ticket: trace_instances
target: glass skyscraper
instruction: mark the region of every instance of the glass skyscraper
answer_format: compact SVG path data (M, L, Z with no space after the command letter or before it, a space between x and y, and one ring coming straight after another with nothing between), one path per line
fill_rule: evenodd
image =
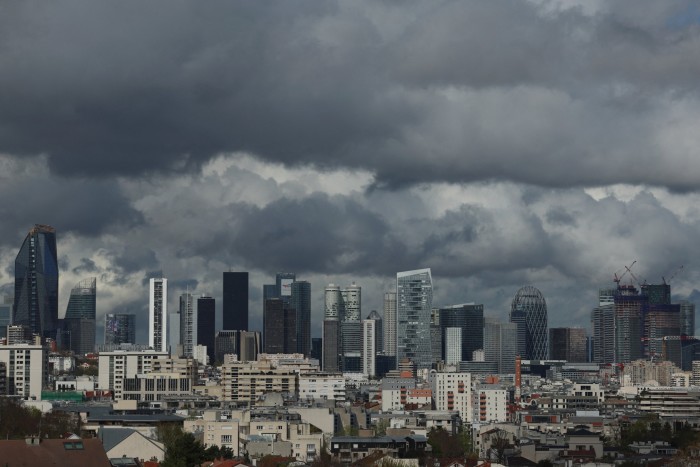
M72 290L68 303L64 320L64 330L69 332L68 336L70 349L77 354L83 355L90 352L94 351L96 327L96 277L81 280Z
M291 286L291 294L290 307L296 311L297 352L302 354L308 358L311 350L311 290L310 283L306 281L294 281Z
M223 299L222 303L223 321L223 328L226 330L248 330L249 306L249 272L223 272Z
M136 314L105 314L105 337L104 341L105 345L135 344Z
M442 341L443 348L442 353L443 358L447 361L448 352L454 351L446 337L447 329L454 328L460 328L460 343L461 353L458 358L457 362L462 361L471 361L473 352L477 350L483 349L483 333L484 323L483 304L463 304L446 307L439 309L439 321L441 329Z
M518 290L512 302L510 317L510 321L518 325L518 350L521 357L525 359L538 360L545 360L549 357L548 346L548 322L546 301L539 290L531 286L527 286Z
M417 368L432 368L432 354L430 328L430 321L432 305L432 295L433 287L430 269L415 270L397 273L397 361L407 358L414 362Z
M59 274L57 260L56 231L53 227L37 224L29 231L15 260L15 271L14 324L28 326L32 333L47 337L55 338L58 319L58 278Z
M197 318L196 322L197 332L197 344L206 346L210 363L213 364L216 362L215 349L215 298L202 296L197 301Z

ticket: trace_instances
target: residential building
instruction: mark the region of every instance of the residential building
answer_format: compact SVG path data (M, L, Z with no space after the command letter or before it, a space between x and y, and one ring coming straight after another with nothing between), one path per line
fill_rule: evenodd
M56 231L53 227L36 224L28 233L15 259L15 273L14 314L13 321L14 325L27 325L33 334L37 334L45 338L55 338L58 321L58 291L59 271L57 259L56 236Z
M163 373L155 373L137 374L131 377L124 378L120 399L117 399L115 393L115 400L130 400L140 402L159 402L169 397L182 397L192 395L193 385L193 378L188 375L184 376L176 373L165 372Z
M344 402L346 399L346 381L342 374L332 373L309 373L307 374L299 375L299 400L306 400L310 399L319 400L334 400L338 402Z
M510 321L518 326L518 354L525 359L544 360L548 358L547 308L545 299L539 290L531 286L526 286L518 290L511 304Z
M430 268L421 270L406 271L397 273L397 359L409 358L420 368L430 368L433 364L430 337L430 314L432 306L432 294L433 288Z
M105 328L104 345L135 344L136 314L121 314L109 313L105 315Z
M444 354L444 360L446 364L457 364L461 361L463 361L463 350L462 343L463 345L462 333L463 329L460 327L448 327L440 329L444 335L443 338L445 356Z
M5 383L7 393L25 400L41 400L41 392L48 380L48 351L40 345L20 344L13 345L0 345L0 361L5 367Z
M100 352L98 359L98 390L109 390L113 391L115 400L121 400L124 387L124 380L135 376L139 374L146 374L152 371L154 360L162 358L169 358L169 354L164 351L157 351L151 349L147 350L122 350L106 351Z
M450 411L454 410L458 411L462 420L473 420L472 394L471 373L441 372L431 371L429 375L436 410L445 411Z
M366 319L370 319L375 321L375 334L376 338L375 347L377 353L383 353L384 349L384 345L383 343L384 339L383 322L382 318L376 310L372 310Z
M168 352L167 317L167 278L151 278L149 282L150 283L149 304L149 346L159 352Z
M294 371L284 368L275 368L270 361L265 360L256 362L240 362L226 363L221 366L223 393L223 399L227 401L244 402L252 406L259 405L261 396L270 393L279 393L294 394L298 393L298 375Z
M376 337L377 333L376 325L376 321L372 319L366 319L362 321L362 373L371 378L376 375L376 356L377 350L376 345L377 341Z
M222 303L223 315L223 328L227 330L248 330L249 308L249 276L248 272L223 272L223 299Z
M478 423L497 423L509 421L508 408L508 391L504 388L497 385L481 384L474 387L474 393L473 422Z

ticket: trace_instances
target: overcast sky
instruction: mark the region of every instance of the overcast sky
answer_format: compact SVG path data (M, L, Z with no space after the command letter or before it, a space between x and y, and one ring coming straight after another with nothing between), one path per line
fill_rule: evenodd
M657 283L684 267L671 281L675 298L694 297L700 287L700 130L700 9L694 1L437 0L131 1L63 1L3 0L0 4L0 198L0 286L12 290L14 259L26 233L35 222L56 227L61 268L60 316L64 314L70 289L83 277L98 277L98 334L106 312L133 312L139 314L138 340L146 342L147 279L162 272L170 281L170 307L186 286L220 299L223 270L251 271L251 327L261 327L261 288L279 271L292 271L312 284L312 335L320 335L323 289L328 282L348 286L353 280L363 287L363 315L382 306L382 293L394 287L396 271L432 267L435 305L482 302L488 315L504 317L519 286L534 285L548 301L550 326L589 325L590 309L596 305L598 288L612 285L612 276L634 261L637 279Z

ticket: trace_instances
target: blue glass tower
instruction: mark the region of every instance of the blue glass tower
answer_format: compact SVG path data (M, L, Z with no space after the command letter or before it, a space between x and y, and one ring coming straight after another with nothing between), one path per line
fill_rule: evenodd
M46 337L55 338L58 319L58 273L56 238L56 232L53 227L37 224L29 232L15 260L15 283L14 324L27 325L33 333Z

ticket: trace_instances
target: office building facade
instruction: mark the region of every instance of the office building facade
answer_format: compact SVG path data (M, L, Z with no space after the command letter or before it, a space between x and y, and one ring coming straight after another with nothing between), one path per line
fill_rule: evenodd
M193 296L188 292L180 296L179 316L180 322L179 331L180 339L180 343L182 346L182 355L188 358L193 358L194 352L194 346L196 345L194 307Z
M504 323L492 318L485 318L484 323L484 362L496 363L499 374L513 374L515 371L515 361L518 354L517 336L518 330L516 323Z
M68 332L69 346L70 350L79 355L84 355L94 351L95 344L96 324L96 278L92 277L81 281L72 289L63 322L63 329Z
M396 294L397 314L397 361L407 358L414 362L419 369L432 367L432 353L430 337L430 315L432 307L432 295L433 289L432 278L430 269L415 270L397 273L397 290Z
M388 356L396 356L397 348L397 311L396 292L387 292L384 294L383 309L384 343L384 354Z
M443 347L442 352L443 358L447 361L447 352L454 352L454 347L450 347L446 335L446 330L450 328L457 328L461 329L460 336L462 340L460 344L461 354L458 361L471 361L473 352L483 348L483 336L484 320L483 305L479 304L461 304L447 307L443 307L439 309L439 324L441 328Z
M136 314L120 314L110 313L105 315L105 328L104 345L135 344Z
M376 375L376 359L377 349L376 345L377 341L376 332L377 334L376 321L372 319L366 319L362 321L362 373L370 378Z
M296 333L297 347L296 352L302 354L306 357L310 356L311 346L311 287L309 282L305 281L294 281L291 285L290 307L296 311Z
M207 353L209 361L212 365L216 361L215 348L215 298L203 296L197 299L197 320L196 324L197 332L197 345L207 346Z
M58 288L59 272L57 260L56 231L53 227L37 224L28 233L17 255L15 262L15 287L13 324L28 326L33 334L37 334L45 338L55 338L58 321Z
M545 360L549 357L548 346L548 321L546 301L539 290L531 286L527 286L518 290L511 304L510 321L518 325L518 349L520 354L524 359L539 360Z
M297 347L297 339L296 310L287 307L281 298L266 299L264 305L263 326L264 330L263 341L264 352L269 354L284 353L296 353Z
M549 328L550 359L555 360L563 360L574 363L582 363L587 361L586 347L587 345L586 333L584 329L580 328Z
M249 276L248 272L223 272L223 299L222 303L223 319L223 327L227 330L248 330L249 321Z

